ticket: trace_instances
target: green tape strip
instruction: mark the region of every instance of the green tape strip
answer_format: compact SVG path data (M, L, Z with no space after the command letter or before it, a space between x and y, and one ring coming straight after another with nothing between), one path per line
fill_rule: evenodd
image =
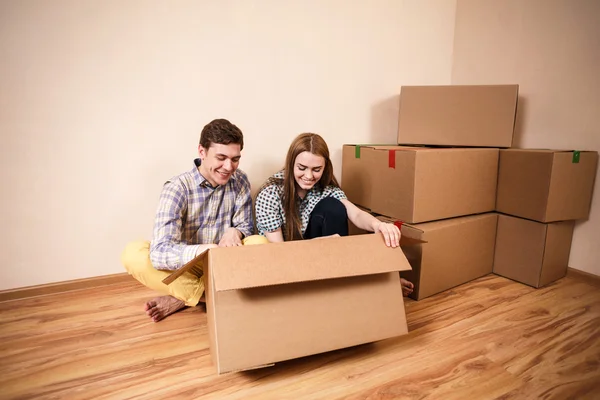
M580 159L580 151L574 151L573 154L572 163L579 163Z
M355 147L355 158L360 158L361 151L361 147L378 146L397 146L397 144L356 144Z

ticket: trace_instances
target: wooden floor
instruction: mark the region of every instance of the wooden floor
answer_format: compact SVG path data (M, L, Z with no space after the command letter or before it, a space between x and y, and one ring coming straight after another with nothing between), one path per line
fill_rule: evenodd
M420 302L408 301L406 307L410 333L403 337L285 362L270 368L218 376L213 368L208 347L205 313L200 308L187 309L155 325L142 312L143 301L153 296L152 292L133 281L98 288L0 303L0 399L119 399L138 398L159 399L174 398L265 399L269 398L316 399L600 399L600 289L595 282L573 273L565 278L543 289L535 289L492 275Z

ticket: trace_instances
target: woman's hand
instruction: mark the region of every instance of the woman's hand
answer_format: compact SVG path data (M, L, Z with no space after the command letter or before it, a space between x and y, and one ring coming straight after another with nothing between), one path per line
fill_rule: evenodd
M376 233L380 232L383 234L386 246L394 248L399 246L400 241L401 233L399 229L396 225L390 223L386 223L379 221L374 230Z

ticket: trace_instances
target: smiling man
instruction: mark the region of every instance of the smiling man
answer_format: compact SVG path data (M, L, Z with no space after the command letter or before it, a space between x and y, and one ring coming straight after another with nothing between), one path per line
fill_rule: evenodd
M216 119L203 127L198 148L199 158L194 160L194 167L189 171L172 178L164 184L156 214L152 241L135 242L128 244L122 255L122 261L128 272L143 284L164 294L147 302L144 308L148 315L155 323L186 306L195 306L204 300L204 287L201 267L185 273L168 286L161 282L165 277L191 260L198 254L206 249L219 246L228 247L241 245L244 238L253 233L252 203L250 185L246 174L238 169L243 143L243 135L240 129L225 119Z

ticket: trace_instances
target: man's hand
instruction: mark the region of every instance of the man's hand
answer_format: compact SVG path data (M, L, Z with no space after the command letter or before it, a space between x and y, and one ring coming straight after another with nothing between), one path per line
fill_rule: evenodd
M242 244L241 237L242 239L242 233L238 230L236 228L230 227L225 232L220 241L218 245L220 247L228 247L241 246Z

